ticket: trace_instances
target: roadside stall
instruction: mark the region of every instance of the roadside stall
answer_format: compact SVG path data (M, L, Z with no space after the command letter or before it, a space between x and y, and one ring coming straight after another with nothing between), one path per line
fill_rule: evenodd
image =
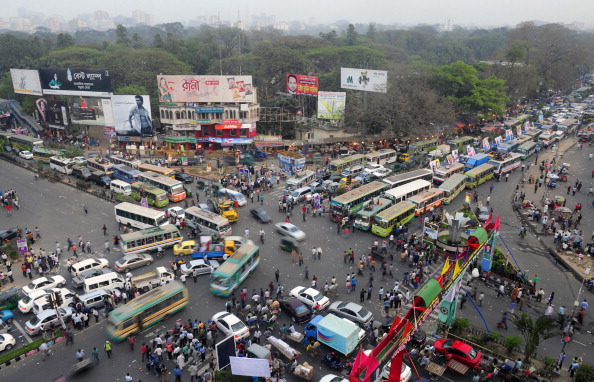
M284 341L273 336L271 336L266 339L270 345L284 356L290 360L293 360L297 356L301 355L301 353L290 346Z
M293 373L294 375L298 376L307 380L310 380L312 377L314 372L314 368L306 362L302 363L304 364L298 364Z

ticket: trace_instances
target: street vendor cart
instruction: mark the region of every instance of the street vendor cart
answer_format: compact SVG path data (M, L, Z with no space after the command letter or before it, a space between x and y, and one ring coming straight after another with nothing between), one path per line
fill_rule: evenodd
M302 363L304 364L298 364L293 373L294 375L298 376L307 380L311 380L312 377L314 372L314 368L306 362Z
M293 360L297 356L301 355L301 353L290 346L284 341L273 336L267 338L268 343L276 350L290 360Z

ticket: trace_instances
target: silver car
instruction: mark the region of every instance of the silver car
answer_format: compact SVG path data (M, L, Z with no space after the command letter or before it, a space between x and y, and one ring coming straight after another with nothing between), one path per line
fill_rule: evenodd
M290 223L282 222L275 224L275 226L276 230L282 235L293 237L295 239L300 241L305 239L306 237L306 233L301 230L297 227Z
M181 264L181 273L187 276L193 276L195 271L197 275L210 274L221 265L215 260L211 260L195 259L197 260L192 260L187 263Z
M52 322L58 328L61 324L58 315L55 310L46 310L37 315L26 322L26 333L32 336L39 334L44 329L49 328ZM75 312L74 308L68 307L67 307L57 309L61 316L63 321L68 322Z
M126 255L115 262L115 267L118 272L127 272L132 269L137 268L143 266L152 264L154 261L153 257L150 254L141 253L135 254Z
M328 312L340 317L345 318L359 325L359 326L366 327L373 319L373 314L366 309L360 305L352 302L344 301L336 301L329 306Z

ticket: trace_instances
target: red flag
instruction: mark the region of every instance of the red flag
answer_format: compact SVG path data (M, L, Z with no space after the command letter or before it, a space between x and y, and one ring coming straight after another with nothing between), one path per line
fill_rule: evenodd
M500 228L500 214L499 216L498 214L496 219L494 228L496 232L499 232Z
M484 227L488 227L491 222L492 216L492 212L490 212L487 220L485 221L484 226Z

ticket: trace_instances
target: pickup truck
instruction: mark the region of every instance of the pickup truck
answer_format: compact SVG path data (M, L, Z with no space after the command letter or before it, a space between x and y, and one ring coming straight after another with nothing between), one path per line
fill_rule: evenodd
M153 271L149 272L142 275L132 277L131 280L133 286L140 290L149 290L157 287L165 283L173 281L175 277L173 273L169 272L166 268L161 266L162 267L158 267Z
M234 253L237 249L236 242L232 240L225 240L224 243L212 243L210 237L206 236L200 236L200 244L194 240L188 240L174 246L173 252L175 256L185 256L190 255L192 259L201 259L205 257L209 259L221 259L226 260L226 258Z
M350 355L365 338L365 331L349 320L345 318L340 318L332 313L325 316L317 315L305 327L305 336L310 339L314 339L345 355Z

